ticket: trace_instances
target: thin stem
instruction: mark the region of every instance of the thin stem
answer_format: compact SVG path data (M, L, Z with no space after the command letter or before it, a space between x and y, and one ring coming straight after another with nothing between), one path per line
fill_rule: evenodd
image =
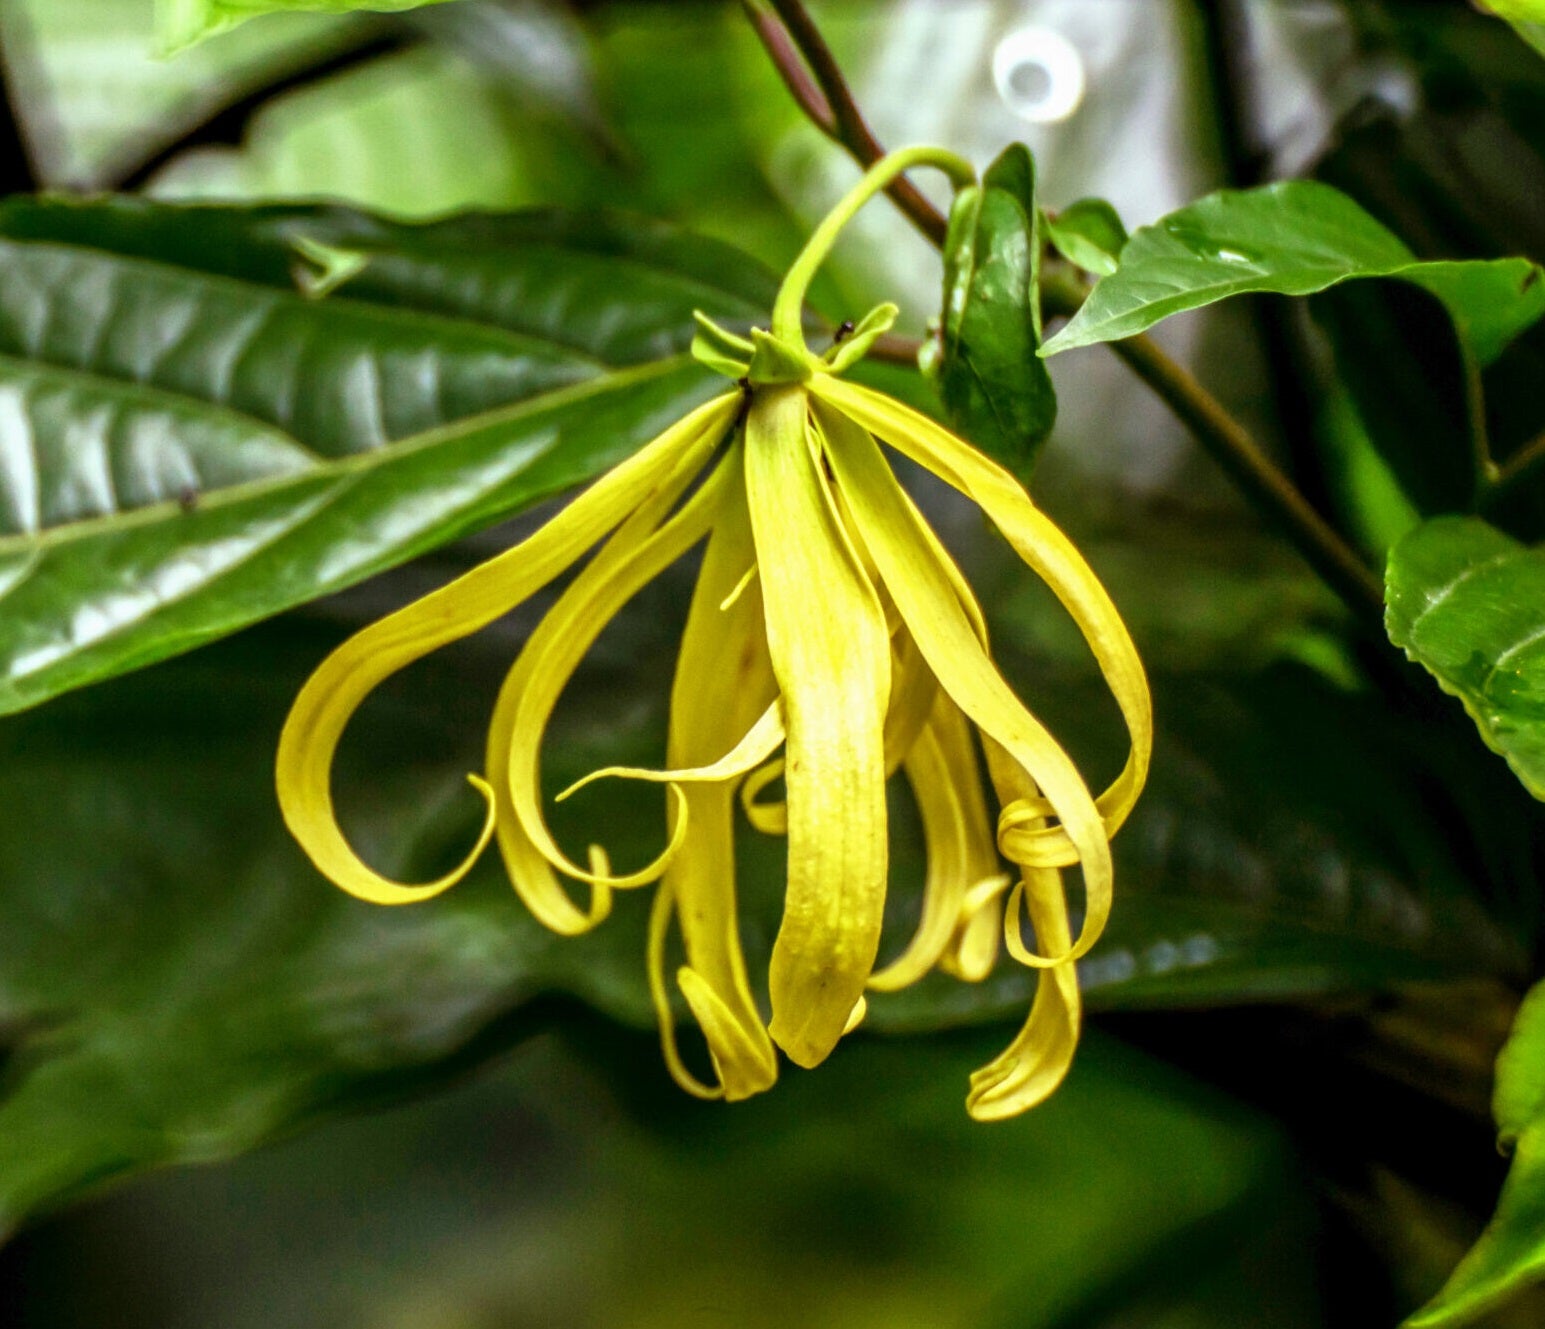
M1517 450L1505 463L1495 467L1487 488L1487 499L1494 499L1506 490L1545 465L1545 432L1542 432Z
M886 154L867 124L829 47L799 0L768 0L776 14L769 14L757 0L741 0L772 61L797 102L820 131L846 150L863 167L871 166ZM898 208L935 247L942 247L947 229L947 218L919 191L903 178L891 182L886 191Z
M916 368L918 357L924 343L921 339L890 333L886 333L877 338L870 348L867 359Z
M771 335L792 345L803 347L801 317L807 288L841 232L862 206L911 168L931 165L944 173L958 190L976 182L974 166L956 154L940 148L914 147L884 155L838 203L819 224L788 271L772 308Z
M807 70L794 46L787 30L775 15L761 8L756 0L742 0L744 10L789 91L807 118L828 137L837 140L839 132L830 104Z

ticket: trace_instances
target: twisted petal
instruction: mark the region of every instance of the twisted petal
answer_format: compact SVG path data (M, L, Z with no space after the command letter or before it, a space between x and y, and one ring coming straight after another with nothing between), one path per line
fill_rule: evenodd
M932 420L877 392L818 373L809 384L810 391L976 502L1010 542L1021 558L1047 583L1078 624L1120 708L1132 743L1123 772L1097 800L1109 834L1114 834L1127 817L1143 786L1150 762L1153 734L1150 691L1136 649L1107 594L1077 551L1056 526L1040 512L1011 475ZM1064 827L1041 825L1047 805L1032 803L1010 810L1002 847L1015 861L1067 866L1079 857Z
M966 1109L978 1121L998 1120L1017 1115L1043 1101L1057 1088L1069 1069L1077 1043L1081 1016L1081 1003L1075 968L1071 962L1040 970L1035 998L1028 1020L1008 1049L971 1077ZM1067 912L1058 871L1052 868L1030 868L1014 895L1024 893L1040 943L1048 949L1066 950L1070 939ZM1011 899L1009 910L1017 916L1018 898Z
M919 807L927 853L922 919L911 943L895 961L872 975L868 986L881 991L895 991L920 979L954 950L959 974L972 982L985 976L996 956L997 917L992 905L1010 884L998 861L987 807L965 717L947 695L938 691L925 726L907 756L904 768ZM989 926L985 943L978 917L984 915Z
M377 904L403 904L430 898L451 886L468 872L495 828L494 794L475 776L471 780L489 802L488 816L473 850L455 870L422 886L401 884L374 871L355 854L337 824L330 779L334 754L349 719L375 685L419 658L492 622L560 573L607 532L687 458L707 455L734 418L740 398L730 393L702 406L600 479L526 541L350 638L327 658L298 694L281 735L276 765L277 796L286 825L318 868L343 890Z
M772 666L782 693L787 729L788 879L785 913L771 959L772 1038L796 1063L810 1067L824 1059L839 1040L860 998L874 961L882 921L887 859L883 728L890 685L890 647L882 606L839 521L807 436L807 404L802 388L761 389L753 402L747 422L746 477Z
M576 577L531 635L502 687L491 725L487 756L489 780L496 797L498 839L513 883L528 907L550 929L569 935L585 930L606 915L610 890L646 885L661 876L685 835L686 819L674 816L670 841L658 859L636 872L614 876L603 852L593 848L589 869L577 866L562 853L548 828L541 807L540 750L543 731L568 680L606 624L635 593L705 536L732 472L725 461L671 518L660 520L696 475L684 464L653 492ZM576 908L553 870L595 887L588 911ZM679 812L684 794L673 786L672 797Z
M925 659L946 692L979 729L996 740L1044 791L1083 867L1087 904L1083 933L1069 951L1051 953L1040 963L1055 964L1084 954L1097 938L1109 914L1113 873L1108 838L1100 812L1072 761L1035 717L1025 709L994 667L962 606L954 583L939 562L941 555L921 534L919 517L909 504L869 432L818 399L815 408L829 441L827 455L850 508L858 532Z
M648 971L667 1063L679 1084L700 1096L739 1100L770 1087L777 1075L776 1056L750 990L737 927L734 867L733 782L696 782L684 788L689 835L663 878L651 923ZM686 623L673 688L667 759L680 767L712 761L750 724L753 733L775 709L776 690L766 646L760 585L744 576L755 556L743 484L733 483L722 498ZM672 913L679 914L687 963L677 970L677 981L706 1039L718 1079L718 1086L705 1086L687 1071L679 1055L665 977L665 941Z

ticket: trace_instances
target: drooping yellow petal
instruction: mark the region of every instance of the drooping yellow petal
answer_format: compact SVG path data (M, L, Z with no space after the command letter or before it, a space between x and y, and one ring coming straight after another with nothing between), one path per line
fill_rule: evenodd
M942 690L937 692L927 723L907 757L904 768L919 809L927 856L921 921L911 941L901 955L870 978L871 989L893 992L917 981L936 966L964 934L971 938L964 961L972 981L985 975L996 955L997 919L994 902L1009 887L1009 878L998 860L992 828L967 725L959 709ZM985 910L991 916L993 941L983 969L979 933L970 928L975 916Z
M1070 962L1039 970L1036 994L1028 1020L1007 1050L972 1076L966 1105L971 1117L983 1121L1002 1120L1030 1109L1048 1097L1066 1076L1076 1050L1081 1020L1081 1001L1075 966ZM1034 868L1027 870L1022 886L1034 925L1043 948L1065 950L1071 940L1062 886L1056 868Z
M880 393L819 373L810 381L810 391L976 502L1022 558L1051 588L1079 626L1123 715L1131 741L1130 755L1120 775L1098 800L1109 834L1114 834L1130 812L1145 781L1151 756L1153 733L1151 700L1144 671L1130 636L1105 591L1073 545L1038 508L1010 474L932 420ZM1003 838L1004 851L1017 861L1067 865L1078 858L1062 826L1009 831ZM1044 807L1031 806L1009 820L1035 821L1044 816Z
M674 515L660 519L696 475L683 468L659 486L585 566L533 631L501 688L490 729L487 773L496 797L498 841L514 886L532 912L550 929L570 936L591 927L606 914L609 890L640 886L658 879L679 847L686 821L674 818L672 835L663 853L644 868L625 874L613 874L603 852L592 850L590 868L581 868L562 853L545 822L540 784L540 748L545 727L567 682L604 627L630 598L707 534L720 498L734 473L724 461ZM588 910L577 909L553 871L596 887ZM684 795L673 786L671 798L679 811Z
M944 690L978 728L998 742L1044 791L1083 867L1087 904L1083 931L1069 953L1050 953L1043 962L1051 965L1084 954L1099 936L1111 905L1112 873L1109 844L1101 814L1071 759L1008 687L987 655L933 547L920 536L918 516L907 503L877 444L864 428L818 399L814 407L828 438L827 455L858 530L922 654Z
M772 665L782 693L787 731L788 876L785 912L771 960L772 1039L798 1064L812 1066L824 1059L840 1039L873 966L883 915L887 857L883 728L890 688L890 646L882 606L839 524L807 440L807 398L800 387L758 389L747 420L746 476Z
M375 904L404 904L431 898L463 878L494 831L495 806L491 791L474 776L473 783L489 802L488 816L473 851L454 871L421 886L398 883L374 871L355 854L337 823L331 789L331 766L346 723L371 690L386 678L441 646L487 626L555 577L614 526L686 458L707 455L731 423L740 403L737 394L726 394L700 407L596 482L524 542L351 637L325 660L298 694L281 734L276 764L276 789L285 824L317 867L343 890Z
M677 970L677 982L704 1035L718 1079L717 1087L702 1086L686 1069L677 1050L674 1023L663 981L665 933L650 943L662 977L652 981L667 1061L678 1081L690 1089L735 1101L770 1088L777 1076L776 1055L750 989L737 926L732 781L685 785L688 837L661 882L660 925L668 924L670 909L678 913L687 962ZM685 768L712 761L754 717L776 714L776 686L767 652L760 583L744 576L755 555L742 475L737 475L722 497L689 612L673 685L667 760ZM742 465L739 444L729 464Z
M926 722L937 691L936 682L904 630L893 629L891 701L886 716L884 736L885 767L887 778L900 768ZM787 810L784 801L759 801L759 794L784 773L784 761L780 756L761 765L741 785L740 800L748 820L763 834L787 835ZM742 747L749 752L751 746L749 733Z

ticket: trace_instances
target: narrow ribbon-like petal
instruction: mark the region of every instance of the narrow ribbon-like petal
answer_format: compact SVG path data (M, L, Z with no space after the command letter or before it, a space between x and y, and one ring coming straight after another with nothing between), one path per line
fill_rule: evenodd
M899 616L893 631L892 670L892 694L884 729L885 768L887 777L899 770L927 721L937 690L936 682L907 634L899 626ZM748 819L762 834L787 835L787 810L784 801L759 802L759 794L784 773L784 761L780 756L761 765L741 784L741 804ZM731 757L739 759L743 751L751 750L751 734ZM699 772L684 772L688 778L701 777ZM729 765L729 757L721 765Z
M1024 561L1045 581L1073 617L1089 645L1123 715L1132 742L1129 757L1120 775L1098 800L1109 834L1114 834L1127 817L1144 784L1150 762L1153 736L1151 700L1144 671L1133 643L1106 592L1072 544L1038 508L1011 475L932 420L875 391L819 373L809 384L810 391L978 503ZM1078 858L1062 826L1009 829L1002 846L1016 861L1067 865ZM1010 815L1009 824L1038 822L1045 814L1044 805L1031 805Z
M1076 1050L1081 1018L1081 1001L1074 964L1066 963L1040 970L1035 998L1027 1022L1006 1051L972 1076L966 1107L973 1118L983 1121L1000 1120L1022 1113L1047 1098L1065 1078ZM1022 886L1041 945L1049 949L1066 950L1071 939L1062 886L1056 868L1034 868L1027 870Z
M921 537L918 520L875 442L866 430L819 399L814 407L828 439L827 456L851 511L856 528L918 646L941 685L977 727L1000 743L1050 800L1083 869L1087 902L1084 931L1068 953L1050 953L1042 963L1055 964L1085 954L1104 926L1111 904L1112 870L1108 838L1101 814L1071 759L1008 687L987 655L935 550Z
M746 448L747 486L772 664L782 693L788 737L786 766L789 848L785 913L771 959L772 1038L797 1064L812 1066L825 1059L840 1038L861 996L874 961L883 915L887 857L883 728L890 687L890 644L882 607L834 512L807 438L807 399L800 387L759 389L748 416Z
M635 593L708 534L719 499L734 472L725 461L676 513L661 523L660 518L695 476L683 467L643 503L576 577L535 629L503 684L491 725L487 757L489 779L497 799L499 843L515 888L538 919L551 929L570 936L593 925L606 915L607 891L640 886L658 879L679 847L686 823L676 818L669 843L657 860L634 872L613 875L603 852L592 850L590 868L582 868L566 857L549 831L541 806L540 749L544 729L567 682L603 628ZM553 870L597 888L587 911L577 909L558 880ZM673 787L672 798L679 810L684 795Z
M427 899L450 887L468 872L493 831L496 814L493 793L475 776L471 780L489 802L488 815L474 849L456 869L430 884L405 885L377 873L357 856L338 826L331 791L331 767L347 721L373 688L394 673L445 644L482 629L554 578L625 517L654 487L696 452L705 457L731 424L740 398L730 393L702 406L601 478L526 541L350 638L327 658L298 694L281 735L276 764L277 795L286 825L319 870L345 891L376 904L405 904Z
M996 952L996 914L991 905L1010 885L997 857L992 829L967 725L959 708L941 691L937 691L927 723L908 754L904 768L919 808L927 855L922 914L916 933L902 954L870 978L870 988L889 992L912 984L938 965L963 931L973 938L965 963L973 978L982 977L979 935L969 926L977 913L986 910L993 912L993 946L985 967L989 969Z
M651 978L668 1066L689 1091L736 1101L769 1088L777 1077L776 1055L750 989L737 926L732 781L688 783L684 789L689 830L685 843L663 878L656 918L661 934L651 940ZM682 768L712 761L749 722L754 732L770 713L777 717L776 686L767 652L760 584L744 576L755 555L742 475L737 473L721 500L689 612L673 685L667 759ZM718 1079L717 1087L704 1086L687 1071L677 1050L673 1018L663 980L665 928L673 910L679 917L687 962L677 970L677 982L704 1035ZM742 466L739 445L729 464Z

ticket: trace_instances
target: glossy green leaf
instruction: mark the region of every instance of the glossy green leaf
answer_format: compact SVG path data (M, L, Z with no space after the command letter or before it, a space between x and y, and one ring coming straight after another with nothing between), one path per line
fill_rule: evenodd
M1129 238L1126 229L1114 207L1105 199L1091 198L1079 200L1058 212L1044 215L1048 238L1061 255L1076 266L1102 277L1116 271L1121 251Z
M696 307L737 322L765 308L772 280L728 250L650 225L550 213L476 217L418 229L329 208L180 208L128 200L76 203L14 200L0 209L0 707L9 711L187 648L359 579L597 474L713 390L711 379L683 356ZM352 256L339 290L321 300L295 290L296 267L314 283L317 246Z
M338 14L358 11L399 12L446 0L157 0L157 33L165 53L170 54L255 17L281 13L305 12Z
M943 309L938 354L928 366L953 425L984 452L1026 478L1056 419L1056 397L1046 367L1036 354L1041 334L1039 299L1040 238L1034 161L1023 144L1007 148L986 172L980 185L959 191L952 209L946 242Z
M1545 798L1545 549L1530 549L1479 519L1451 517L1427 521L1399 542L1390 554L1386 585L1386 626L1391 640L1432 674L1444 690L1460 699L1488 746L1503 756L1535 798Z
M1237 295L1262 292L1304 297L1354 278L1395 277L1420 285L1444 303L1475 361L1483 366L1495 360L1514 337L1545 315L1545 272L1528 260L1418 262L1403 242L1343 193L1313 181L1285 181L1249 191L1220 191L1137 231L1122 252L1117 272L1101 280L1072 321L1045 346L1045 355L1139 334L1165 318Z
M1502 1146L1512 1151L1512 1161L1493 1220L1435 1298L1405 1322L1409 1329L1432 1329L1469 1324L1525 1286L1545 1276L1545 986L1538 986L1523 1000L1507 1043L1499 1054L1493 1107Z

